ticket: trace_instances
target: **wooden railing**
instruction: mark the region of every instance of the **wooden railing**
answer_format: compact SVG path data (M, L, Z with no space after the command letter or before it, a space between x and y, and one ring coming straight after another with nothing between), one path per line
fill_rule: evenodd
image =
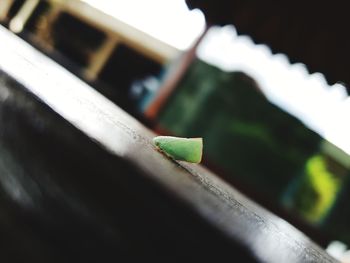
M294 227L249 199L221 180L214 174L199 165L194 165L172 161L157 151L151 142L153 133L96 91L4 28L0 27L0 223L1 262L103 262L121 260L125 262L145 261L154 262L221 261L226 260L241 262L336 262L329 255Z

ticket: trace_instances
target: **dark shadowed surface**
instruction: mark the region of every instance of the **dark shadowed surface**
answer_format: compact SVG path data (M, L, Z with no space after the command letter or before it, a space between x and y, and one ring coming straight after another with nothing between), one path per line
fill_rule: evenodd
M114 262L157 261L168 262L209 261L218 262L227 259L233 262L335 262L325 252L292 226L248 199L200 166L173 162L155 150L150 141L154 134L106 99L57 65L5 30L0 27L0 151L0 262Z
M330 84L340 82L345 83L349 94L350 92L350 76L348 72L350 65L350 51L349 47L350 41L348 30L349 21L348 14L347 1L338 0L330 1L319 1L315 0L303 1L298 0L294 1L224 0L218 2L209 0L186 0L187 4L192 8L200 8L204 13L208 22L223 25L228 24L232 24L236 27L239 34L249 35L258 44L267 44L274 53L282 53L286 54L292 63L305 63L310 73L321 72Z

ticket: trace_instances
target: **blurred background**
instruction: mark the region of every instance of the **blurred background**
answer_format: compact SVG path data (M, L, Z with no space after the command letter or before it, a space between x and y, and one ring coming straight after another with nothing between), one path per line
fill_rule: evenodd
M154 0L145 1L137 0L86 0L82 1L48 0L0 0L0 23L12 31L76 75L158 134L204 138L204 165L251 198L296 226L335 257L341 258L350 246L350 181L350 127L349 70L350 57L346 10L339 0L326 5L318 1L263 4L259 1L218 1L174 0L170 1Z

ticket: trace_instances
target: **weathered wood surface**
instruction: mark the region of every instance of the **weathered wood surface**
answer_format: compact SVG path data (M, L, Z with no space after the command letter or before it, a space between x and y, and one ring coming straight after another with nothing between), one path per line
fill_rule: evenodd
M179 262L211 260L219 262L225 259L236 262L336 262L332 258L295 228L247 198L199 165L179 163L170 160L156 150L150 140L155 135L126 113L78 79L3 28L0 30L0 262L109 262L119 260L123 262L148 261Z

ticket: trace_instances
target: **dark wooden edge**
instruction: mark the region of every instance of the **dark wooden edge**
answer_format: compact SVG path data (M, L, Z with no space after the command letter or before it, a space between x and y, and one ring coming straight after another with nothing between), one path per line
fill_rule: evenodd
M215 175L199 165L174 162L158 152L152 144L151 139L155 134L147 129L136 120L93 89L4 28L0 26L0 69L8 74L18 81L27 89L74 126L113 154L126 159L139 169L150 179L156 181L186 203L199 215L212 225L223 232L230 238L237 240L251 251L259 259L264 262L336 262L326 252L315 244L307 237L287 222L271 213L249 199L221 180Z

